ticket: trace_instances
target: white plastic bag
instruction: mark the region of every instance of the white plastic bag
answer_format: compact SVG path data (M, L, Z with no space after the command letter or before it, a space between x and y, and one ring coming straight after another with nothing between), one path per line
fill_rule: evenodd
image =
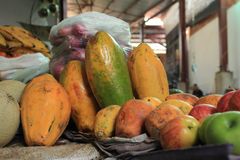
M19 57L14 58L10 58L0 57L0 78L1 80L10 79L17 80L21 81L25 83L27 82L38 75L49 72L49 58L45 57L42 53L36 53L34 54L29 54L23 55Z
M118 42L120 46L124 48L126 47L127 48L131 47L130 42L131 35L130 30L129 24L122 20L112 16L107 15L103 13L95 12L87 12L80 14L80 15L68 18L62 21L58 24L52 27L50 33L50 39L53 44L57 44L61 43L64 39L64 37L68 37L69 40L73 40L76 36L80 40L80 37L84 37L86 39L90 36L96 35L94 34L99 31L104 31L109 33ZM83 38L83 43L85 43Z
M57 80L64 67L66 63L67 64L69 60L76 60L85 61L85 50L87 43L88 39L95 35L99 31L104 31L109 33L124 50L127 56L129 50L131 50L130 40L131 36L129 24L115 17L110 16L103 13L95 12L87 12L77 16L68 18L62 21L58 24L52 27L51 29L49 38L53 46L52 50L53 56L50 63L50 72Z

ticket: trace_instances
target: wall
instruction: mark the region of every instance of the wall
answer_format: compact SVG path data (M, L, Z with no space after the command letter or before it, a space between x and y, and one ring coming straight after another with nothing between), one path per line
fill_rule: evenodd
M30 18L31 8L34 2L36 2L34 6L35 6L32 15L32 24L43 25L41 26L54 25L56 22L56 18L50 15L47 19L38 17L36 10L40 4L37 2L41 0L8 0L6 1L0 5L0 25L20 25L16 22L21 22L30 23Z
M239 19L240 11L240 0L237 4L228 9L228 40L229 62L229 70L234 72L234 87L239 88L240 88L240 23Z
M215 18L202 28L196 32L190 37L188 42L189 50L189 67L190 65L189 71L190 85L197 83L202 90L203 90L205 94L215 92L215 74L219 69L219 51L218 18ZM229 63L229 70L233 71L234 77L234 87L240 88L240 39L240 23L239 19L240 11L240 2L228 9L227 15L228 17L228 41Z
M197 83L200 88L202 89L205 94L208 93L214 92L215 88L215 74L218 70L219 66L219 48L218 27L218 20L219 19L215 18L207 24L201 29L193 34L189 39L189 64L190 68L189 69L189 73L190 85L194 84L192 83Z
M33 2L33 0L10 0L6 1L0 5L0 25L6 25L4 24L11 25L16 25L18 24L17 21L28 22L29 22L30 12L31 6Z

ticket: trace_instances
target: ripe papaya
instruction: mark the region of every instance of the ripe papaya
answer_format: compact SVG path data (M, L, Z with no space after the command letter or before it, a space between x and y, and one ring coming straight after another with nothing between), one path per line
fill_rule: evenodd
M70 117L71 109L70 105L69 98L64 88L57 82L52 75L48 74L44 74L39 76L32 79L30 83L28 83L24 90L20 103L21 109L21 119L25 141L27 145L40 145L49 146L54 145L65 129L69 121Z
M156 97L158 98L162 101L166 100L165 99L169 94L169 90L168 81L167 77L166 72L162 63L155 53L153 51L147 44L143 43L142 43L134 49L130 56L128 60L128 65L134 90L137 94L140 99L144 98L145 97Z
M99 139L104 139L110 137L114 135L115 127L116 118L117 118L119 111L121 107L121 106L116 105L112 105L102 109L97 113L96 118L94 130L95 137Z
M85 60L87 77L91 88L96 99L99 104L102 108L107 106L114 105L121 105L128 100L133 98L131 83L126 61L123 49L119 46L115 40L108 33L100 31L102 32L95 33L97 34L89 40L87 45L86 52L86 58Z
M94 123L97 111L97 103L92 93L87 80L85 69L85 67L83 63L77 60L73 60L68 62L60 76L60 82L68 93L71 105L71 116L76 126L79 131L88 132L93 132L94 127Z

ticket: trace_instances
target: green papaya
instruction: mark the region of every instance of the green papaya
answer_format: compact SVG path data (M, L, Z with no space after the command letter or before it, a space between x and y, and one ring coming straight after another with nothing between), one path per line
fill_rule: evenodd
M95 97L101 108L111 105L122 105L128 100L134 98L133 95L130 78L128 70L127 64L123 50L114 39L112 36L105 32L101 31L96 33L96 35L91 38L88 42L86 49L86 55L85 61L87 77L91 88Z

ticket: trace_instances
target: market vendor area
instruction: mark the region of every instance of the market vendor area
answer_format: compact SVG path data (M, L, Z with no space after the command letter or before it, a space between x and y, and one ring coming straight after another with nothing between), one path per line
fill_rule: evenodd
M240 50L239 46L240 40L240 0L150 0L123 0L119 1L109 0L24 0L20 3L16 0L11 0L1 5L0 24L0 160L113 160L216 160L240 160ZM16 14L7 14L14 4L19 6L16 10Z

